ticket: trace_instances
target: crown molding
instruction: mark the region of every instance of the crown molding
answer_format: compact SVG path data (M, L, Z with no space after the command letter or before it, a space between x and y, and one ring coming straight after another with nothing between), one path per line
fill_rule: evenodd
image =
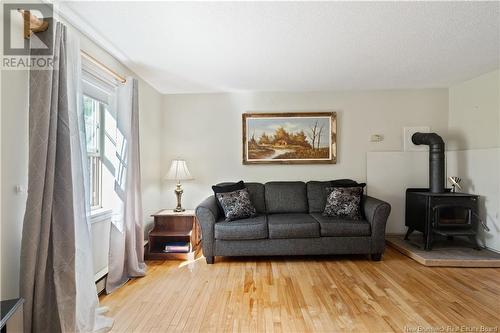
M89 23L68 6L65 4L73 2L71 1L66 1L40 0L44 3L53 5L54 12L54 16L58 17L77 30L86 37L93 43L114 58L133 75L140 78L160 94L164 94L161 90L150 82L150 81L138 73L134 68L133 61L127 56L117 47L89 24Z
M73 1L65 1L41 0L42 3L53 5L54 17L58 17L77 30L91 41L126 67L131 61L123 52L96 30L92 26L73 10L65 4Z

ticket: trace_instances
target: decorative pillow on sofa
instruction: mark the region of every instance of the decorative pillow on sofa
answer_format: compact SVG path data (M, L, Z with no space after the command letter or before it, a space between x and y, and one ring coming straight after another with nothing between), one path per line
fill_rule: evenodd
M246 188L245 184L241 179L240 181L232 184L224 185L216 185L212 186L212 189L216 198L218 193L225 193L232 192L238 190L240 190ZM217 199L217 204L219 208L221 214L225 214L223 208L220 203Z
M358 220L362 219L361 210L361 200L363 193L364 184L359 184L362 186L346 187L328 187L326 190L328 195L325 208L323 214L324 216L335 217L353 220Z
M251 202L250 197L248 190L245 188L236 191L216 194L218 201L222 207L227 221L232 221L234 220L252 217L256 215L256 209Z

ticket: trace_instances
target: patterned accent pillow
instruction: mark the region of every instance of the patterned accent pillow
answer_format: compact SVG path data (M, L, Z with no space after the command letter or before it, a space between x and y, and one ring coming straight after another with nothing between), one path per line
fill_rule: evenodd
M212 186L212 190L214 191L214 194L216 197L217 193L223 193L232 192L238 190L240 190L246 187L243 181L242 180L236 183L232 183L223 185L216 185ZM224 211L219 201L217 199L217 205L221 214L224 214Z
M359 186L354 187L330 187L326 188L327 194L327 200L323 215L330 217L335 217L353 220L358 220L362 219L361 210L361 200L363 193L363 187Z
M216 196L224 211L225 216L227 221L232 221L234 220L252 217L256 215L256 210L251 201L250 196L248 190L245 188L236 191L223 193L217 193Z

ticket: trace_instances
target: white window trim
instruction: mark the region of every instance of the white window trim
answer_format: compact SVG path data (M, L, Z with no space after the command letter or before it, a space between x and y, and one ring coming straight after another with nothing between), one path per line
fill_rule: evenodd
M111 94L116 87L120 84L114 77L92 62L87 59L82 57L81 59L82 75L84 80L88 79L99 88L103 90L109 94Z
M105 84L94 76L84 71L82 75L82 86L83 94L89 95L91 97L105 104L111 105L113 103L112 96L114 95L115 87L110 86Z
M90 223L92 224L105 221L110 220L112 216L113 210L109 208L101 208L91 211L90 218Z

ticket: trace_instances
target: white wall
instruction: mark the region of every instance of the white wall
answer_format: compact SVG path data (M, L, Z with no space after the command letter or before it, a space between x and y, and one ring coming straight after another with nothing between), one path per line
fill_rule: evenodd
M16 193L15 186L20 185L27 186L28 168L28 87L28 71L3 71L2 75L1 106L2 147L1 156L2 171L1 226L2 231L1 256L1 295L2 299L9 297L16 296L18 292L20 246L23 216L25 207L26 193Z
M391 204L391 211L386 228L386 233L393 234L401 234L406 232L405 221L405 192L407 188L428 188L429 173L428 152L399 152L369 152L367 155L367 194L385 201Z
M437 132L446 133L448 120L448 95L446 89L427 89L429 90L347 92L329 93L325 92L311 93L247 93L164 95L163 136L163 174L171 159L178 157L186 159L195 180L185 182L183 203L186 208L193 208L211 192L211 185L218 182L243 179L249 181L333 179L347 177L362 181L366 180L366 152L371 151L400 151L402 147L402 127L427 125ZM245 112L275 111L306 111L330 110L338 112L338 163L334 165L242 165L242 143L241 114ZM174 184L170 182L164 182L162 203L164 207L175 207ZM384 141L379 143L369 143L370 135L375 133L384 135ZM380 170L380 172L390 172L390 170Z
M500 232L499 209L499 186L500 164L500 148L488 148L484 149L476 149L453 151L447 151L447 176L458 176L463 179L463 191L480 195L479 206L479 214L482 220L486 222L490 230L489 232L484 231L480 226L479 230L478 239L481 244L493 249L500 251Z
M496 70L473 79L455 85L449 88L449 131L447 143L448 150L460 150L475 149L494 148L499 147L500 138L499 125L500 120L499 101L499 79L500 71Z
M161 209L161 178L163 169L161 164L162 144L162 127L162 95L143 80L139 80L140 143L141 165L141 176L143 211L143 218L145 222L145 238L148 231L152 226L153 222L151 215Z
M27 139L23 135L28 133L28 71L18 71L2 70L1 81L1 176L1 250L1 298L4 299L8 296L16 296L18 292L20 243L22 225L19 221L19 212L24 212L26 193L16 193L15 188L17 184L27 185L28 170L22 166L27 166L28 152L28 146ZM19 17L18 24L12 26L13 33L22 34L22 21ZM3 5L0 14L3 18Z
M450 176L458 176L463 178L464 191L481 195L480 214L490 228L490 232L486 232L480 229L479 240L488 247L500 251L500 151L500 103L499 99L500 91L500 71L497 70L450 87L449 92L449 126L450 130L448 148L454 152L448 152L448 171Z
M22 225L26 199L26 193L18 193L14 191L16 185L27 186L28 164L28 71L2 71L1 102L1 174L2 182L1 199L1 299L17 296L19 287L19 263ZM161 151L160 128L162 116L161 108L162 96L153 88L143 80L139 80L141 158L144 218L147 224L151 223L150 214L160 208L160 197ZM134 75L129 70L86 37L81 35L81 45L83 49L122 75Z

